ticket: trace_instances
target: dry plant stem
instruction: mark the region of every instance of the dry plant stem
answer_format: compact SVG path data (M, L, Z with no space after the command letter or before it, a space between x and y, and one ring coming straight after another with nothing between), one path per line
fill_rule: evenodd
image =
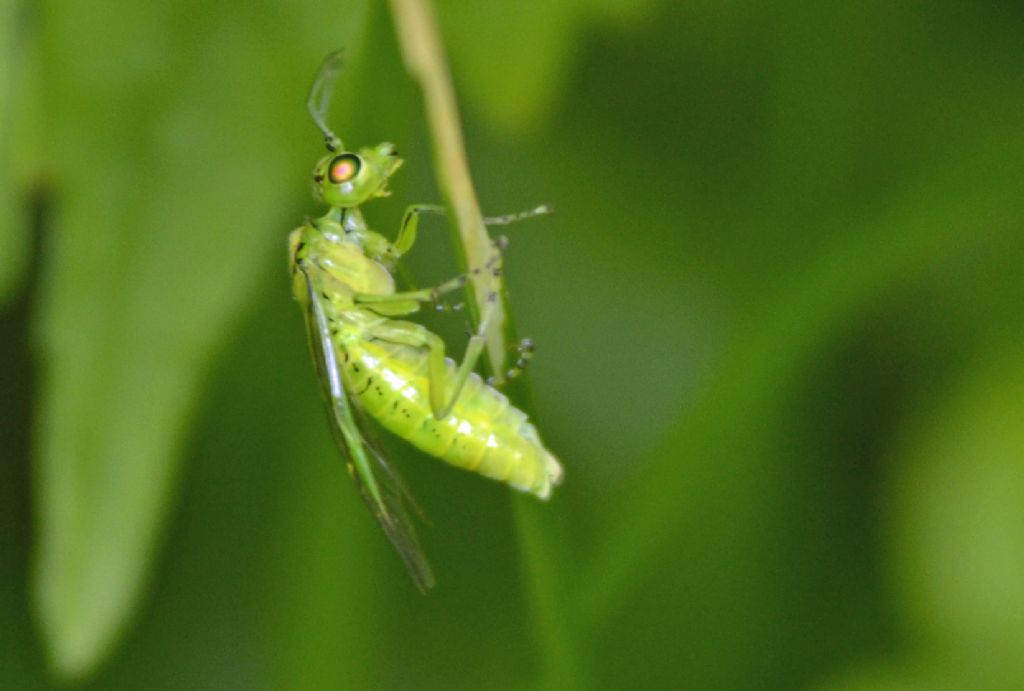
M463 247L465 266L485 266L491 257L492 245L484 224L468 168L453 88L442 49L435 17L429 0L389 0L406 66L421 86L434 147L435 165L441 190L458 230L458 246ZM536 511L546 508L517 501L515 511L527 571L526 586L537 631L541 672L540 688L584 688L571 635L567 629L565 603L552 569L554 548ZM513 341L512 328L505 315L504 296L499 278L487 272L471 276L478 321L486 306L495 308L487 334L487 353L491 371L496 374L505 371L506 344ZM486 304L487 295L493 291L503 299L490 305Z
M405 64L422 88L428 122L434 145L435 167L437 171L441 192L455 222L464 256L465 266L485 266L492 253L491 241L484 225L468 167L454 92L445 58L433 9L428 0L390 0L391 7ZM487 296L492 292L502 295L500 280L488 271L470 277L475 307L474 313L478 322L486 307L493 310L487 333L486 351L491 372L497 374L505 371L506 346L504 306L501 300L488 305Z

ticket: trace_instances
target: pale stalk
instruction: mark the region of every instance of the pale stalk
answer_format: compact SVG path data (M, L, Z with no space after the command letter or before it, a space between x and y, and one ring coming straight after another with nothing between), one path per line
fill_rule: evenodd
M455 223L466 268L485 266L493 253L491 241L485 227L469 171L456 101L432 6L424 0L390 0L403 58L410 73L419 83L423 94L428 124L434 145L433 150L440 191ZM487 334L486 352L491 373L497 375L505 371L506 352L504 304L500 301L488 306L486 297L492 292L502 295L501 278L485 271L470 276L475 309L474 314L479 318L488 307L493 310Z

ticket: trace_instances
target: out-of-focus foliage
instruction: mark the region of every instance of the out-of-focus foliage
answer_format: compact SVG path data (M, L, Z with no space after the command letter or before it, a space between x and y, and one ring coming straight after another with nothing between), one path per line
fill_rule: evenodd
M17 190L14 149L13 145L17 105L15 101L15 84L18 79L22 53L19 43L18 7L14 0L3 0L0 4L0 62L4 67L0 69L0 190L4 191L0 196L0 307L7 300L23 270L27 232L26 220L19 215L19 196Z
M566 464L567 482L545 506L390 443L432 523L421 531L441 584L429 597L418 596L353 491L331 446L285 272L284 236L316 208L306 179L322 145L303 108L307 86L323 54L345 45L348 64L331 119L351 146L394 140L407 160L392 196L366 208L377 229L392 234L406 203L436 200L420 101L404 72L383 2L7 2L0 4L0 295L0 684L0 689L48 689L62 676L94 689L630 688L773 689L1012 689L1024 687L1024 425L1024 128L1024 11L1008 1L925 7L915 3L699 3L556 0L481 4L439 0L439 15L459 96L478 193L489 214L554 203L558 215L511 228L506 274L519 331L540 344L530 374L540 431ZM412 267L422 283L455 271L441 222L425 222ZM457 342L462 324L443 317L430 323Z

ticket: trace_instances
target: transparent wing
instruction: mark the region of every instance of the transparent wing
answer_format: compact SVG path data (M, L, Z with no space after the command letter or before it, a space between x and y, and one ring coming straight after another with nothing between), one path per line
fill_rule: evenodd
M435 585L433 572L421 548L406 506L407 502L418 514L422 513L397 472L387 462L363 414L347 396L342 384L341 374L330 335L330 327L321 302L307 268L300 264L299 269L305 277L309 301L305 316L311 352L327 406L332 434L361 495L377 521L402 558L413 581L422 592Z

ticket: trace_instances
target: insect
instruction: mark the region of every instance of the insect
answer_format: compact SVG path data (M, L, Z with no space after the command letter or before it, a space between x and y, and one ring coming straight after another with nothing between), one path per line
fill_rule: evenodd
M421 324L399 319L465 285L468 278L461 276L431 288L397 292L392 270L414 244L420 215L443 212L443 206L415 204L407 209L394 242L368 228L359 206L372 199L388 195L388 180L403 162L390 142L352 152L325 124L332 86L341 68L341 53L329 54L315 80L306 107L325 138L327 151L313 170L313 195L330 207L322 217L308 220L288 236L293 293L304 313L311 353L327 407L332 435L365 502L402 558L415 584L423 591L435 584L433 574L419 544L409 511L421 513L400 476L391 466L377 443L372 423L376 423L425 452L458 467L474 471L546 500L563 475L561 465L542 443L534 426L506 397L473 371L482 351L488 316L482 315L480 328L470 339L463 361L457 365L445 356L444 341ZM484 220L497 225L548 212L545 206L532 211ZM502 378L512 377L524 366L532 345L524 341L517 365ZM501 244L495 244L493 257L486 266L471 271L499 271Z

